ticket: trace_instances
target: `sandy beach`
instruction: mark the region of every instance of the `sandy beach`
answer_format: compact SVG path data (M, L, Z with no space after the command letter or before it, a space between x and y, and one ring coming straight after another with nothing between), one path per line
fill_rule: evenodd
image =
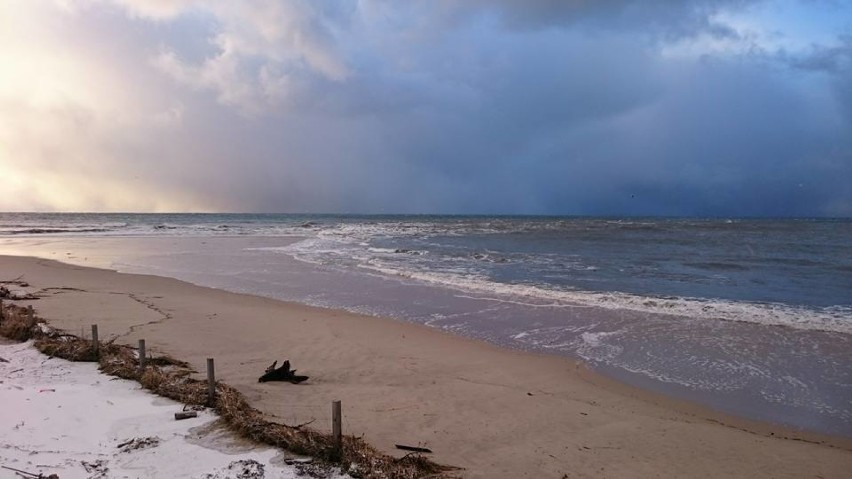
M206 357L216 357L217 377L240 390L253 405L274 419L293 424L315 420L311 427L330 429L330 401L343 401L343 433L362 437L385 452L401 455L393 444L421 445L433 449L436 462L463 468L462 477L846 477L852 465L852 440L796 432L780 427L733 418L706 409L616 384L586 369L580 362L507 350L413 324L205 288L168 278L125 274L33 258L0 256L0 280L22 277L41 299L26 302L54 326L77 334L98 323L101 338L131 344L144 337L150 350L182 358L202 371ZM257 378L273 360L286 360L311 379L304 384L258 383Z

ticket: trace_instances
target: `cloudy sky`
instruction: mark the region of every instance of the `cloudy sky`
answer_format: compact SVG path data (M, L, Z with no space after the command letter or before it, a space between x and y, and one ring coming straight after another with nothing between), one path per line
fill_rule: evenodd
M758 216L852 216L852 2L845 0L352 0L3 0L0 4L0 211L220 211L396 213L487 213Z

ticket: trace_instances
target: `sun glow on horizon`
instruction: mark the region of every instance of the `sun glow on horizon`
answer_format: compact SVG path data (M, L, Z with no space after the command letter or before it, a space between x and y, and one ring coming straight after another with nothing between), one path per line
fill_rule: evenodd
M108 47L92 54L81 41L69 41L67 30L71 29L78 13L52 8L45 2L33 2L31 9L4 3L0 8L0 93L0 189L0 211L178 211L188 209L203 209L203 202L189 194L161 188L149 181L140 180L121 172L122 156L127 149L137 149L152 136L180 126L181 107L160 102L141 85L111 64Z

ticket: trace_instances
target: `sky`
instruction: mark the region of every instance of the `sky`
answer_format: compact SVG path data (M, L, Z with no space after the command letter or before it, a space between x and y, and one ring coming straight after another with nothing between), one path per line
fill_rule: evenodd
M336 0L4 0L0 5L0 211L272 212L729 216L852 216L852 0Z

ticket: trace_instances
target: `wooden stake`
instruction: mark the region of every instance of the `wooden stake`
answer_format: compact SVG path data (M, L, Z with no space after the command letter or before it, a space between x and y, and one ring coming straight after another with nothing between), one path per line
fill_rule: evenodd
M5 313L4 308L3 301L4 300L0 299L0 320L4 319L4 315Z
M28 321L31 322L33 321L34 315L33 305L28 305L27 309L27 313Z
M139 371L141 375L144 372L146 360L145 339L139 339L138 343L139 365Z
M99 347L98 330L98 326L95 324L91 325L92 339L92 346L96 359L99 355Z
M214 404L216 387L215 382L215 373L214 358L207 358L207 367L208 389L208 404L212 406Z
M341 401L337 400L332 402L332 423L334 447L334 453L338 459L342 451L342 414Z

